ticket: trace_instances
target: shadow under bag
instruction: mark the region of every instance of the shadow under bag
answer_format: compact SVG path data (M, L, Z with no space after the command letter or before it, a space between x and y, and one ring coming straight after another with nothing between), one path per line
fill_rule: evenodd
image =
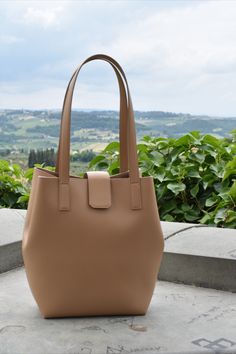
M98 54L88 58L75 71L68 85L64 101L61 123L60 138L55 173L42 168L34 168L32 187L24 229L22 248L27 279L42 316L46 318L55 317L106 315L144 315L148 309L157 279L164 245L152 177L141 177L139 173L137 154L134 114L127 80L121 66L108 55ZM96 59L106 61L112 66L118 79L120 94L120 173L111 177L106 171L89 171L82 177L71 176L69 172L70 150L70 128L72 97L77 77L83 65Z

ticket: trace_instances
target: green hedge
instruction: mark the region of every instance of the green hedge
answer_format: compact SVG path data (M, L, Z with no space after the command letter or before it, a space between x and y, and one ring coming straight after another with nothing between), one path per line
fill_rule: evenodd
M4 160L0 160L0 207L17 208L17 209L26 208L28 202L30 187L30 181L32 177L32 168L26 171L22 170L18 164L12 164Z
M161 220L171 221L201 223L221 227L236 228L236 131L232 132L232 138L226 139L219 139L211 135L202 135L196 130L177 139L145 136L138 146L139 165L142 171L143 176L153 176ZM33 169L23 170L16 164L11 164L4 160L0 160L0 207L21 208L27 208ZM109 173L113 175L119 172L119 142L112 142L104 150L91 161L89 169L108 169Z
M31 168L24 170L17 164L13 164L8 161L4 160L0 160L0 208L5 208L26 209L28 205L29 196L30 194L31 184L33 173L33 168ZM51 170L55 168L48 166L45 168ZM35 164L35 166L41 167L43 166L39 164Z
M142 171L143 176L153 176L161 220L170 221L200 223L222 227L236 228L236 131L232 132L232 139L219 139L211 135L202 135L196 130L177 139L145 136L138 146L139 165ZM113 142L108 145L101 154L94 158L90 164L90 168L99 169L108 169L110 174L116 174L119 170L119 143Z

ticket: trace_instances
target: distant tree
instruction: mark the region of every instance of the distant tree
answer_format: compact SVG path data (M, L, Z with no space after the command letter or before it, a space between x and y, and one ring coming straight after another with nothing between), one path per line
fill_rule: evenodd
M53 148L44 150L38 149L36 150L32 149L30 150L28 160L28 165L29 167L33 167L36 164L43 164L49 166L55 166L56 156L55 152Z
M9 149L1 149L0 152L0 156L4 157L5 156L9 155L11 152L11 150Z
M85 162L89 162L97 155L93 152L95 151L89 150L85 150L81 152L79 156L80 161Z
M74 153L73 154L71 157L71 161L75 161L90 162L96 155L96 153L92 150L85 150L81 152L78 151Z
M33 167L36 162L36 155L35 150L31 149L29 154L28 161L28 167L31 167L29 168Z

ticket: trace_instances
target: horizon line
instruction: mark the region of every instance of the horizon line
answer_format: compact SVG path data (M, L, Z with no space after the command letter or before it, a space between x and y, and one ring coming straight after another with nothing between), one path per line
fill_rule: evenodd
M198 117L220 118L236 118L236 115L234 116L211 115L202 113L203 114L198 114L186 112L178 112L168 111L149 109L151 110L144 110L134 109L134 112L143 112L147 113L154 112L158 112L174 114L179 115L186 115ZM34 112L43 111L54 111L61 112L63 108L40 108L36 109L26 108L0 108L0 111L19 111L17 110L24 111ZM75 108L71 111L92 112L102 111L109 112L119 112L119 110L117 109L110 109L90 108Z

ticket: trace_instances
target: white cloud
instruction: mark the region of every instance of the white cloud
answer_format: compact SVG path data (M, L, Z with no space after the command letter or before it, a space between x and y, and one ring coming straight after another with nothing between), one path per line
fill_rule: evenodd
M217 2L211 1L209 2L198 2L197 6L192 6L191 1L186 8L169 9L147 14L143 19L137 19L121 27L119 35L110 46L103 45L104 51L110 52L129 68L132 75L132 81L138 97L137 104L146 108L150 107L185 111L187 110L198 113L206 111L213 114L236 114L236 81L229 80L228 74L236 75L236 2ZM226 91L235 92L235 99L230 101L227 108L227 100L222 101L223 96L227 98ZM205 103L208 98L209 104Z
M135 63L144 63L148 69L150 64L157 64L157 69L160 65L173 70L180 70L185 73L191 71L195 72L212 63L219 62L228 65L228 60L236 60L236 48L235 44L236 36L236 2L199 2L197 6L193 6L190 2L188 7L151 13L147 14L144 18L124 24L120 29L118 38L114 39L112 46L107 48L117 55L121 56L128 64Z
M36 106L57 103L49 85L53 87L64 85L76 66L88 56L97 52L105 52L118 60L127 74L136 109L154 109L225 115L236 115L236 1L190 1L180 2L174 1L35 1L13 2L17 6L7 5L7 16L3 16L4 20L0 25L3 33L10 33L13 38L25 38L21 46L11 46L12 52L6 51L2 73L7 73L10 60L13 73L14 65L13 59L17 57L16 68L18 79L16 86L21 91L12 96L12 102L27 102L22 98L23 90L30 90L29 77L33 77L32 83L40 79L40 89L29 97ZM90 64L80 79L86 94L98 87L97 81L101 87L94 100L94 104L109 108L117 108L115 96L110 94L114 80L107 67ZM82 102L89 107L94 106L84 97ZM7 43L2 40L2 51ZM50 93L54 97L50 102ZM6 102L11 101L10 95Z
M42 27L45 29L52 27L58 26L60 22L60 16L62 12L63 8L62 6L52 8L48 9L43 9L31 7L26 8L26 12L23 17L23 20L26 24L35 25Z
M25 40L21 37L19 37L12 35L6 35L2 34L1 36L0 34L0 43L4 45L5 44L13 44L18 43L23 41Z

